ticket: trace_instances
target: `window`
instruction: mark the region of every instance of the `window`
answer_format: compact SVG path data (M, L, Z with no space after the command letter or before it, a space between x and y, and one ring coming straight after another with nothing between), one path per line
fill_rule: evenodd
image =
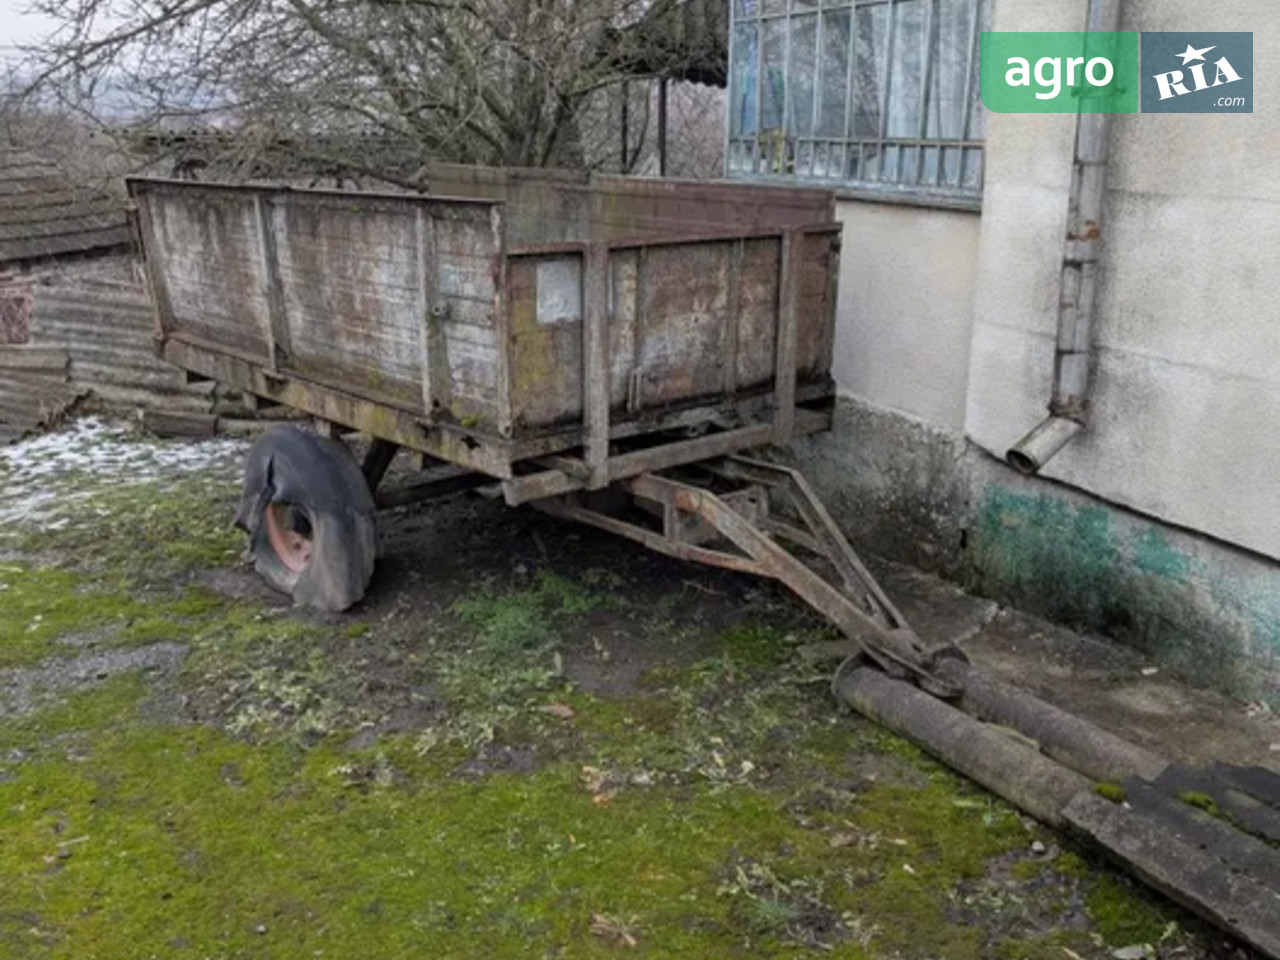
M989 0L732 0L727 171L733 177L789 177L892 192L976 197L981 191L983 168L983 116L978 95L978 36L985 27Z

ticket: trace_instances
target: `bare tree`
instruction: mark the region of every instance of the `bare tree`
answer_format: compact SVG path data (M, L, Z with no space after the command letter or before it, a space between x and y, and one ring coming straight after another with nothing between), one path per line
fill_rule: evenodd
M654 80L641 80L619 85L607 91L607 96L596 98L582 122L587 165L595 169L649 176L657 175L660 166L656 130L660 85ZM668 103L667 169L669 177L706 179L723 176L725 91L713 85L685 82L669 84ZM622 122L625 98L626 123ZM624 129L626 146L623 153Z
M694 179L708 179L722 176L724 171L726 95L724 89L702 84L683 83L671 85L669 92L669 147L668 170L672 176Z
M110 125L153 134L191 126L236 131L224 143L244 153L247 164L259 163L273 151L319 164L413 187L429 162L442 160L512 166L586 166L595 161L582 122L600 98L653 60L651 43L637 25L660 24L687 0L37 0L36 9L62 23L50 44L28 51L32 93Z
M22 96L22 83L11 73L0 75L0 149L13 148L36 153L40 158L51 163L71 182L107 192L121 188L119 177L130 169L130 162L98 128L76 113L35 104Z

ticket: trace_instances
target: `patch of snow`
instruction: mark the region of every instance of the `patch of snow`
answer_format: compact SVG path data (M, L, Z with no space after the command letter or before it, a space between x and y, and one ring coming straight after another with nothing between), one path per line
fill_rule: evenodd
M239 470L249 443L243 439L221 438L193 441L168 441L146 436L95 417L78 420L59 431L37 436L0 448L0 529L15 523L38 524L55 529L69 522L58 515L61 508L84 501L105 490L177 478L208 470L220 470L224 475Z

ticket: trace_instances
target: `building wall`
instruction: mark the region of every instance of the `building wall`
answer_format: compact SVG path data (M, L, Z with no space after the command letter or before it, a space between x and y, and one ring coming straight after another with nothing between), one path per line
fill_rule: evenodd
M837 203L837 216L843 226L838 314L841 322L834 353L834 374L839 384L876 404L959 432L964 426L971 320L972 279L977 257L980 219L976 213L851 201Z
M1240 693L1280 702L1280 422L1280 329L1274 306L1280 299L1280 115L1264 107L1280 93L1264 44L1254 49L1258 113L1251 115L1136 115L1115 117L1097 316L1090 426L1034 479L1020 477L1001 463L1009 447L1045 416L1050 392L1075 122L1071 115L988 115L987 170L981 215L841 203L845 232L835 370L841 394L834 433L800 446L807 467L856 542L872 551L942 571L995 598L1134 643L1157 660ZM993 30L1079 30L1084 23L1086 0L996 0ZM1125 29L1165 30L1204 26L1202 5L1186 0L1126 0ZM1215 30L1257 30L1271 10L1264 0L1243 0L1213 13Z
M1045 475L1171 522L1280 559L1280 518L1273 482L1280 473L1280 437L1270 425L1280 421L1280 325L1274 322L1274 304L1280 301L1280 251L1280 168L1280 115L1263 107L1255 115L1129 115L1114 118L1108 199L1103 225L1104 259L1096 317L1094 379L1089 432L1048 465ZM992 116L989 131L989 173L983 205L983 235L975 287L975 329L966 428L974 442L1000 456L1042 417L1049 393L1073 116ZM1185 1L1128 0L1124 27L1136 30L1178 29L1202 24L1202 5ZM1215 30L1254 30L1273 10L1264 0L1251 0L1213 11ZM1265 45L1259 45L1254 82L1259 105L1280 96L1280 79L1267 66ZM1043 21L1025 5L1002 2L997 29L1029 29Z

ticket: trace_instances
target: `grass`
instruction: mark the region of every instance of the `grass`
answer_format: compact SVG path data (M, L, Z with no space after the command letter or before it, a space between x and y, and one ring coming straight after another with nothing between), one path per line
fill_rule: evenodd
M1222 818L1224 814L1215 799L1211 796L1202 792L1194 791L1182 791L1177 796L1180 801L1203 811L1217 818Z
M238 492L233 479L195 475L166 480L99 488L81 499L63 501L51 511L51 517L40 524L14 530L0 541L19 553L56 558L60 566L80 571L108 570L125 583L136 585L161 585L191 569L214 568L234 562L243 548L243 536L230 525Z
M4 563L0 565L0 668L24 666L67 653L70 645L90 643L103 647L134 646L166 639L182 639L193 624L205 622L226 607L225 599L196 587L147 596L108 578L96 578L65 570L34 567L27 563Z
M143 684L122 680L72 701L5 745L30 751L0 788L5 824L0 867L7 879L0 939L35 956L314 956L527 956L533 953L607 957L631 940L652 956L783 956L798 948L831 948L844 957L910 955L985 956L984 932L949 920L947 891L983 872L990 858L1026 846L1026 830L1017 814L927 764L924 787L886 784L797 807L797 779L721 781L692 771L618 784L601 803L598 784L583 776L585 751L519 774L495 772L478 781L457 776L450 755L422 755L408 737L393 737L364 752L345 752L336 738L305 749L295 741L253 742L204 725L168 729L145 722ZM1104 875L1090 901L1108 943L1144 942L1164 929L1165 915ZM615 732L616 704L578 697L585 740ZM851 723L831 730L826 744L831 756L864 748L863 731ZM833 848L832 838L853 824L862 842Z
M1164 939L1173 919L1166 905L1125 878L1104 874L1093 884L1087 899L1088 908L1100 934L1111 944L1155 944Z
M747 610L739 622L687 640L712 654L655 669L622 698L591 695L567 681L566 659L592 655L582 641L605 620L635 642L683 626L679 597L638 604L620 573L550 566L517 580L497 573L438 612L395 619L380 610L335 621L208 593L188 582L198 568L228 565L240 542L227 528L232 479L215 473L208 497L194 477L165 478L85 496L45 540L20 530L4 544L34 555L0 564L0 669L78 655L86 638L106 647L179 639L189 651L179 670L163 677L122 675L0 723L0 955L20 958L221 957L650 957L945 956L952 960L1106 955L1100 945L1158 942L1176 913L1071 852L1050 861L1030 860L1030 840L1047 836L1011 809L880 728L831 709L822 682L792 656L798 636ZM1059 930L1076 901L1085 905L1091 930ZM414 722L388 722L408 710Z
M600 933L596 917L628 918L627 935L665 955L734 956L747 946L766 955L826 936L848 956L860 956L857 938L888 945L950 939L937 892L1024 832L1007 810L993 820L946 802L957 785L940 776L923 792L882 787L827 813L819 825L799 826L786 810L790 791L692 776L619 789L603 804L584 780L579 759L555 761L524 775L496 773L477 783L451 776L450 762L425 757L402 737L353 756L331 741L305 750L288 741L257 745L205 726L160 729L143 722L138 686L121 685L76 699L56 728L65 731L84 723L73 763L57 748L38 748L0 788L0 807L8 824L0 864L7 879L5 914L25 917L22 930L0 928L0 942L48 943L47 956L206 955L338 955L525 956L530 948L605 956L619 944ZM845 816L904 841L833 858L825 828ZM857 874L868 869L884 876L875 886L860 885ZM902 873L898 861L909 855L918 865L917 875ZM580 715L591 728L593 711L588 700ZM108 712L114 721L109 729L94 729Z

